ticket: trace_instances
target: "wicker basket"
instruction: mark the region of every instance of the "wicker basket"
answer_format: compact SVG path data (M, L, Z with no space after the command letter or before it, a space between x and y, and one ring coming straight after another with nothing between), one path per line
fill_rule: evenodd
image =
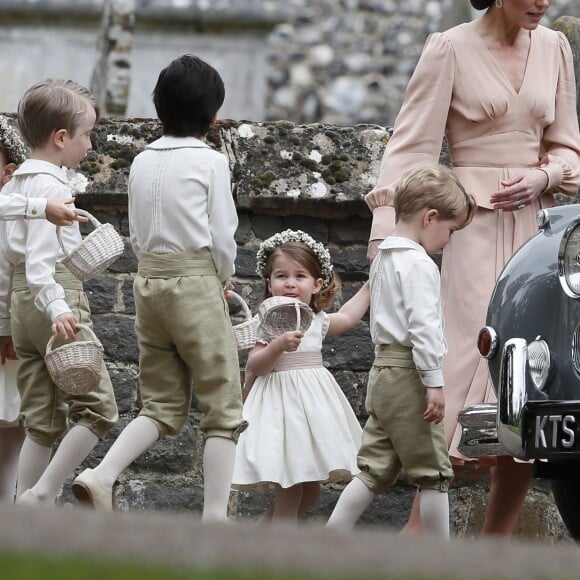
M240 304L243 308L245 319L245 321L239 324L233 326L233 331L236 344L239 353L244 353L252 349L256 344L258 321L258 316L251 317L253 316L249 307L242 297L231 290L229 294L232 299Z
M121 236L117 233L112 224L102 224L86 210L74 209L79 215L86 216L95 227L94 231L87 235L75 249L68 255L62 241L60 227L57 227L57 236L65 257L62 262L72 274L80 280L85 281L101 273L117 259L124 252L124 244Z
M314 315L312 309L306 304L294 298L279 296L265 299L259 307L258 314L262 333L266 339L272 340L287 331L298 330L304 333L308 330L312 321Z
M103 348L101 343L89 326L79 325L80 328L86 331L92 336L91 340L77 340L63 345L53 350L52 347L56 337L52 336L46 346L45 362L52 381L62 390L73 395L82 395L96 389L100 382L103 362Z

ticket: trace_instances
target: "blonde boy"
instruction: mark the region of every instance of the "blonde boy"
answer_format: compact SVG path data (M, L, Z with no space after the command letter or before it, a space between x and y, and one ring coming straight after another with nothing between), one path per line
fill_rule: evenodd
M376 495L395 482L401 470L405 470L407 479L420 489L421 516L426 531L445 537L449 536L448 486L453 476L443 429L444 407L442 363L446 349L440 300L440 278L438 268L428 255L442 250L449 242L453 232L466 226L472 219L475 203L450 170L435 164L413 169L402 176L395 190L394 199L396 222L394 233L379 244L379 253L371 265L370 275L371 297L371 333L375 348L375 359L369 375L366 405L369 416L363 431L363 442L358 454L358 466L362 471L344 490L328 522L328 527L351 528Z
M239 364L223 290L224 285L233 273L236 248L234 237L238 221L231 191L228 162L224 155L210 148L204 139L224 100L224 84L216 70L196 56L184 55L171 62L160 74L154 92L154 102L165 135L149 145L133 162L129 180L129 221L132 244L139 261L138 272L134 286L136 313L135 324L140 351L140 392L143 405L140 415L127 426L98 466L84 471L74 482L73 491L78 499L99 509L112 510L112 487L120 472L161 437L178 434L187 419L193 390L203 414L200 427L206 438L203 457L204 481L203 521L225 521L238 435L246 426L242 413Z
M52 334L70 340L76 337L79 323L91 326L89 305L81 284L59 263L63 256L53 225L44 220L22 221L8 222L0 226L0 350L3 357L13 344L19 359L18 386L26 436L20 455L18 469L17 504L32 506L53 505L58 492L65 481L116 421L118 416L112 385L104 364L101 383L96 391L82 396L72 396L61 391L52 383L44 362L45 347ZM91 146L90 135L98 116L98 107L88 90L72 81L48 79L33 86L25 93L18 106L18 121L21 132L30 149L30 156L15 172L2 193L25 192L30 199L62 200L71 197L65 168L76 168ZM71 250L81 241L78 223L62 230L63 244ZM64 435L51 461L52 444Z

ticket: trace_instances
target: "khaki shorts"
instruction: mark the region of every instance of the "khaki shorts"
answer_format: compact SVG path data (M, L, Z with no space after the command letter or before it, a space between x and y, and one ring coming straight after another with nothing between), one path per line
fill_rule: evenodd
M84 395L70 395L56 387L49 376L44 360L46 346L51 336L51 321L35 307L33 297L26 284L23 267L19 266L14 275L11 299L11 315L12 335L16 352L20 361L17 378L21 402L21 411L27 435L39 445L50 446L69 428L69 419L73 424L85 426L101 439L118 420L118 413L113 389L107 369L103 363L101 382L96 390ZM65 288L65 301L81 324L92 327L89 305L81 283L59 264L54 279ZM77 335L80 341L92 338L82 329ZM56 341L53 348L60 346L64 342Z
M358 454L358 463L361 473L357 476L376 494L394 483L403 468L409 482L423 488L447 491L453 478L453 473L448 454L443 425L425 422L422 417L426 407L425 390L414 365L410 348L397 345L381 346L370 372L366 404L369 417L363 430L362 445Z
M135 326L140 350L140 365L139 378L142 407L140 414L148 417L156 423L161 436L173 435L179 432L188 417L193 391L203 415L200 426L206 437L217 436L230 438L235 441L247 425L242 416L242 407L239 362L226 302L210 253L201 251L191 253L162 255L144 254L140 257L138 274L134 283L136 314Z

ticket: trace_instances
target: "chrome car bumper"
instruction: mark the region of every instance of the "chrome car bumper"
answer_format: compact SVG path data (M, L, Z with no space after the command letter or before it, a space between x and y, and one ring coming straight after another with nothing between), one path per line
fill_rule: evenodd
M526 387L527 344L524 339L515 338L507 341L503 349L500 372L498 404L482 404L469 407L458 413L458 420L462 430L458 450L467 457L474 458L490 455L511 455L520 459L526 459L522 442L522 411L527 400Z

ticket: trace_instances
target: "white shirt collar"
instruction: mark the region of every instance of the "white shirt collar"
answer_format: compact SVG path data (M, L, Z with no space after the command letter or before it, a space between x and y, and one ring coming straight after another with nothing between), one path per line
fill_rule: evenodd
M426 253L425 249L421 245L414 241L409 238L400 236L387 236L379 245L379 249L413 249L421 252Z
M150 144L145 148L149 149L160 150L184 148L209 148L209 145L203 141L195 137L181 137L169 136L165 135Z
M51 175L63 183L68 185L67 169L63 167L59 167L52 163L47 161L35 159L26 159L15 172L14 175L45 174Z

